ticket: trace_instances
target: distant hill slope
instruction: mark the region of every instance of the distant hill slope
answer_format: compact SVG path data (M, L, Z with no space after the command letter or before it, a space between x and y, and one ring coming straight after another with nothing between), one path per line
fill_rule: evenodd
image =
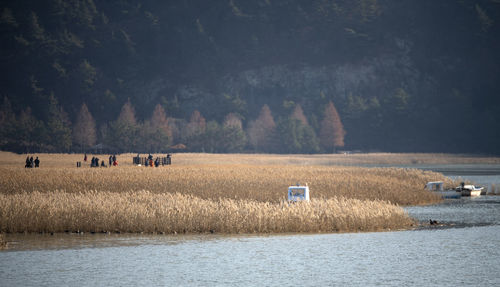
M402 151L500 153L500 87L498 83L500 72L500 2L496 0L445 1L331 0L300 0L148 1L142 0L101 1L97 0L47 1L3 1L0 5L0 61L1 67L0 94L10 102L12 111L17 114L29 107L37 119L49 123L51 94L73 122L84 102L95 119L98 129L116 119L127 100L134 106L139 122L149 119L156 105L161 104L169 117L188 121L193 110L199 110L207 120L221 123L230 112L241 117L244 130L257 118L262 107L267 104L276 120L287 118L297 104L301 106L313 131L318 135L325 105L330 101L334 102L346 131L344 149Z

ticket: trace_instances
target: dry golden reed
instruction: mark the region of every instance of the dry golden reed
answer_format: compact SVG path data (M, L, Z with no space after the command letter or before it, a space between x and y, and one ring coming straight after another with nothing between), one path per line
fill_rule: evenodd
M35 192L0 195L1 208L0 223L3 232L62 232L66 231L95 232L114 232L183 233L203 233L207 232L234 233L306 232L328 232L369 231L407 228L414 223L401 208L381 201L373 201L351 200L340 197L326 200L314 199L308 203L289 204L226 199L214 200L207 200L188 195L164 193L160 194L142 190L141 191L120 193L91 191L83 193L71 193L56 191L47 193Z
M298 154L292 155L270 154L214 154L192 153L182 153L178 154L173 154L173 164L178 165L221 164L277 165L321 165L325 166L336 165L405 165L409 166L417 164L500 164L500 157L491 157L460 154L440 154L418 153L375 153L353 154L322 154L310 155ZM88 153L88 162L83 162L83 154L37 154L41 161L41 167L75 167L77 161L81 161L83 166L88 166L93 155ZM0 166L19 167L23 167L27 155L20 155L8 152L4 152L0 151ZM118 156L119 166L132 166L132 157L137 154L122 154ZM109 155L95 155L107 163ZM142 154L143 157L147 155Z
M0 167L0 193L4 194L35 191L48 192L59 190L71 193L92 190L115 192L124 192L142 190L148 190L154 193L176 193L187 194L206 199L217 199L222 198L243 199L277 203L285 199L287 187L296 183L309 184L312 198L322 198L326 199L338 196L349 198L389 201L399 205L412 205L438 202L440 198L431 193L423 190L425 183L434 180L444 180L450 187L455 184L439 173L410 169L345 167L341 166L324 166L234 165L186 165L157 168L144 167L98 168L46 168L32 169Z
M25 156L0 152L0 230L7 232L111 231L132 232L317 232L371 230L407 227L413 222L397 205L410 205L434 203L441 200L438 196L422 189L427 181L444 180L449 187L456 185L441 174L413 169L389 168L368 168L333 165L318 156L176 154L173 158L173 165L157 168L132 166L132 154L118 156L119 166L110 168L90 168L86 162L81 168L76 168L76 161L82 161L84 155L40 154L41 168L24 169ZM309 184L312 201L309 205L284 205L287 187L296 183Z

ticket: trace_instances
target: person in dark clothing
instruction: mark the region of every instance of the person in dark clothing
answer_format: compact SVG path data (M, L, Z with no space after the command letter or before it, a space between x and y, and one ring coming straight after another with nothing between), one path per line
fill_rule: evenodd
M105 164L105 163L104 159L101 163L101 167L107 167ZM110 166L111 166L111 165L110 164Z
M95 161L95 167L99 167L99 160L96 156Z
M113 163L114 162L117 161L116 155L114 154L112 158Z
M29 155L26 159L25 168L29 168L30 166L30 164Z
M30 157L30 168L33 168L34 166L34 162L33 157Z
M84 162L88 161L87 160L87 154L85 152L84 158Z
M110 168L111 167L113 162L113 158L110 154L109 158L109 162L108 160L109 163Z
M35 164L35 168L38 168L39 167L40 161L38 157L37 156L34 162Z
M95 165L95 157L92 157L91 162L91 167L94 167Z

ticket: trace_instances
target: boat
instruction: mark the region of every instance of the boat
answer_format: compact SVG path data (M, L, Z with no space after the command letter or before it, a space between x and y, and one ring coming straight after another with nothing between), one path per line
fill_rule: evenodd
M298 184L294 186L289 186L288 191L288 202L309 201L309 188L306 183L306 185L300 185Z
M459 198L463 195L459 192L456 190L444 190L444 183L441 181L436 181L434 182L428 182L425 187L425 189L426 189L440 195L441 197L446 199L453 198Z
M456 188L456 191L461 193L462 196L469 196L473 197L476 196L480 196L484 187L477 187L473 185L466 185L462 184L462 185Z

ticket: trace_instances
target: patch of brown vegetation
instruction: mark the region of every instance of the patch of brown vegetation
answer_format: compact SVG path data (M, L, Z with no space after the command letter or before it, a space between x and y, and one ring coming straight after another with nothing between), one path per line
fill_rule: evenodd
M0 224L2 232L59 232L67 230L77 231L164 232L213 232L238 233L267 232L343 232L365 230L396 229L410 226L413 222L398 205L410 205L434 203L441 200L438 196L422 189L427 181L443 180L450 186L456 185L441 174L413 169L387 168L367 168L348 166L322 165L310 165L303 161L303 156L178 154L174 156L173 165L156 168L132 166L132 154L118 156L119 166L110 168L77 167L71 163L83 159L83 155L38 155L42 161L40 168L27 169L22 166L26 156L0 153ZM312 200L310 204L289 206L284 203L287 187L298 182L309 184Z

